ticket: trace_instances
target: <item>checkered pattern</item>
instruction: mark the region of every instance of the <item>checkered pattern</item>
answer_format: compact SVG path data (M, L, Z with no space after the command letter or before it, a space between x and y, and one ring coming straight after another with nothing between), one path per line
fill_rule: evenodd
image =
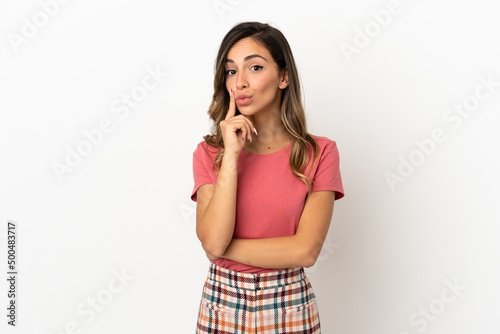
M204 286L198 314L196 333L228 334L235 333L245 334L249 333L270 334L321 334L319 313L313 289L303 268L294 268L264 273L246 273L233 271L219 266L211 262L207 277Z

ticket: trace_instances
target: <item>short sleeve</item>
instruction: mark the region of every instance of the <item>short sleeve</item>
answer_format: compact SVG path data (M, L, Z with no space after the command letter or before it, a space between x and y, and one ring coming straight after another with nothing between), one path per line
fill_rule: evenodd
M194 185L193 190L191 195L191 199L195 202L197 202L197 192L198 188L205 184L212 184L212 179L211 181L210 175L207 168L203 162L205 159L199 155L202 150L200 144L193 154L193 171Z
M330 190L335 191L335 201L344 197L344 192L340 170L340 159L338 149L335 141L330 140L326 144L321 156L318 161L318 165L317 170L313 179L312 192L324 190Z

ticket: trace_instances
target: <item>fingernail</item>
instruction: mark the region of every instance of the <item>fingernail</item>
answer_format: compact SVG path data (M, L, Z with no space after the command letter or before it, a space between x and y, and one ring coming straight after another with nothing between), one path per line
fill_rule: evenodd
M257 136L257 131L254 126L254 131Z

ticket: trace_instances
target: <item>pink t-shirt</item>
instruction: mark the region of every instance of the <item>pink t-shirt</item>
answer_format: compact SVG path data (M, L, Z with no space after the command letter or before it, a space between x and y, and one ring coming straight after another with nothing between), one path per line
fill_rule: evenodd
M295 235L304 206L307 193L307 187L305 183L294 175L289 166L290 143L287 147L269 154L255 154L242 150L238 159L238 171L235 227L233 237L240 239L248 239L278 237ZM344 197L344 193L339 166L339 155L336 143L326 137L311 135L317 142L320 148L319 157L309 176L312 181L312 192L323 190L335 191L335 201ZM215 185L218 177L212 169L213 162L219 149L208 145L203 139L197 146L193 154L193 166L194 186L191 197L192 201L197 201L197 189L204 184L211 184ZM285 269L283 268L264 268L251 266L228 259L220 258L212 262L222 267L235 271L257 273ZM312 157L308 164L304 174L308 171L312 163ZM311 158L313 152L312 146L308 143Z

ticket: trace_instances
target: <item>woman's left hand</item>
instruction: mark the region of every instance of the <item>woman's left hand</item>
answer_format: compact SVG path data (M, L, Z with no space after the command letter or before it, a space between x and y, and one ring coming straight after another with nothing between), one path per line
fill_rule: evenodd
M221 257L218 257L206 251L205 250L208 259L214 261L220 258Z

